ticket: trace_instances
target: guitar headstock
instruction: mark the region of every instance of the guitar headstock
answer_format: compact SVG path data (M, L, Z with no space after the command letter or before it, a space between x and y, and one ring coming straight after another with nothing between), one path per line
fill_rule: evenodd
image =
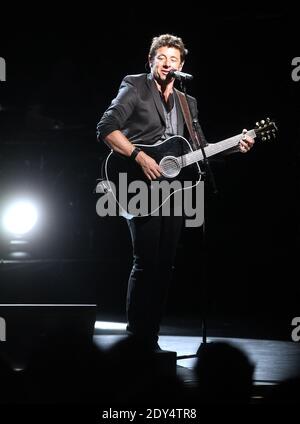
M278 129L274 121L271 121L269 117L265 120L261 120L260 122L256 122L256 126L255 131L256 135L260 137L262 141L269 141L274 138L276 137L276 132L277 134Z

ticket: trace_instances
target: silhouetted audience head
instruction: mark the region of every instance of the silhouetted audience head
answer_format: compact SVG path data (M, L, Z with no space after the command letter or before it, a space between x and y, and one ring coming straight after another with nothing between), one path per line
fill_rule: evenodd
M178 402L183 401L184 391L183 385L177 377L170 372L166 372L166 364L162 365L161 359L157 353L130 337L126 337L113 345L107 353L106 365L110 374L109 387L107 387L111 394L111 403L119 404L123 405L150 406L178 405Z
M202 345L194 368L199 380L199 403L249 403L251 398L252 386L253 380L254 366L243 351L236 347L228 343L222 342L215 342Z
M34 352L28 365L25 370L25 377L28 390L28 403L36 402L39 403L96 403L100 399L102 394L99 388L99 382L103 374L103 360L102 352L92 344L88 345L81 344L75 340L71 343L69 339L68 342L64 343L51 344L47 343L43 346L41 346Z

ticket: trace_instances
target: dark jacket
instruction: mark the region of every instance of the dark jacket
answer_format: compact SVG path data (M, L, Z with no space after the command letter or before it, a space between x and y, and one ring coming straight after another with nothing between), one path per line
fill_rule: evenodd
M163 111L163 107L159 92L151 74L127 75L121 83L117 96L103 115L97 126L97 136L98 140L103 140L110 133L115 130L119 130L133 143L153 144L159 140L163 136L165 129L165 119ZM177 112L178 135L183 135L188 136L184 129L184 120L176 92L174 89ZM197 105L196 100L189 95L188 98L193 118L197 117Z

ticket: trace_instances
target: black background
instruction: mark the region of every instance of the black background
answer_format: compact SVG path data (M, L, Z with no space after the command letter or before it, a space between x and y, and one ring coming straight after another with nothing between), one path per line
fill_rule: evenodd
M44 207L39 230L32 239L32 259L75 260L59 265L55 262L19 267L15 265L2 270L1 296L4 301L48 301L55 298L54 291L65 301L76 299L97 301L102 311L123 313L127 281L131 258L131 246L125 222L116 218L98 218L95 209L97 199L93 193L101 159L107 152L106 147L96 142L96 124L116 93L122 78L127 74L145 72L148 50L153 36L168 32L182 37L189 51L184 69L195 76L189 84L187 91L198 99L199 119L208 141L214 142L254 127L256 121L268 117L274 119L279 128L277 139L269 143L257 143L248 155L239 154L212 163L219 195L213 196L208 185L205 192L206 221L205 244L202 229L185 229L179 246L176 271L168 309L168 314L183 317L201 315L201 290L203 286L203 268L205 263L209 311L213 317L235 316L242 320L250 317L254 321L264 318L289 328L292 317L299 315L299 278L297 272L299 241L298 205L299 189L299 123L298 119L300 83L291 80L292 59L300 54L296 46L296 21L293 10L278 8L237 8L191 6L183 8L140 3L93 10L74 9L66 14L53 6L34 12L2 17L0 56L6 59L8 81L0 83L0 145L1 209L9 198L20 193L32 193ZM5 236L1 234L1 256L6 259Z

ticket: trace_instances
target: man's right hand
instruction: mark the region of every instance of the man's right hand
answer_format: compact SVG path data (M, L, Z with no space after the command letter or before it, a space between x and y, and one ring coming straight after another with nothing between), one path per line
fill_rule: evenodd
M141 166L144 173L149 180L155 180L156 178L161 176L161 174L159 166L155 160L144 152L140 151L137 155L135 159L137 163Z

